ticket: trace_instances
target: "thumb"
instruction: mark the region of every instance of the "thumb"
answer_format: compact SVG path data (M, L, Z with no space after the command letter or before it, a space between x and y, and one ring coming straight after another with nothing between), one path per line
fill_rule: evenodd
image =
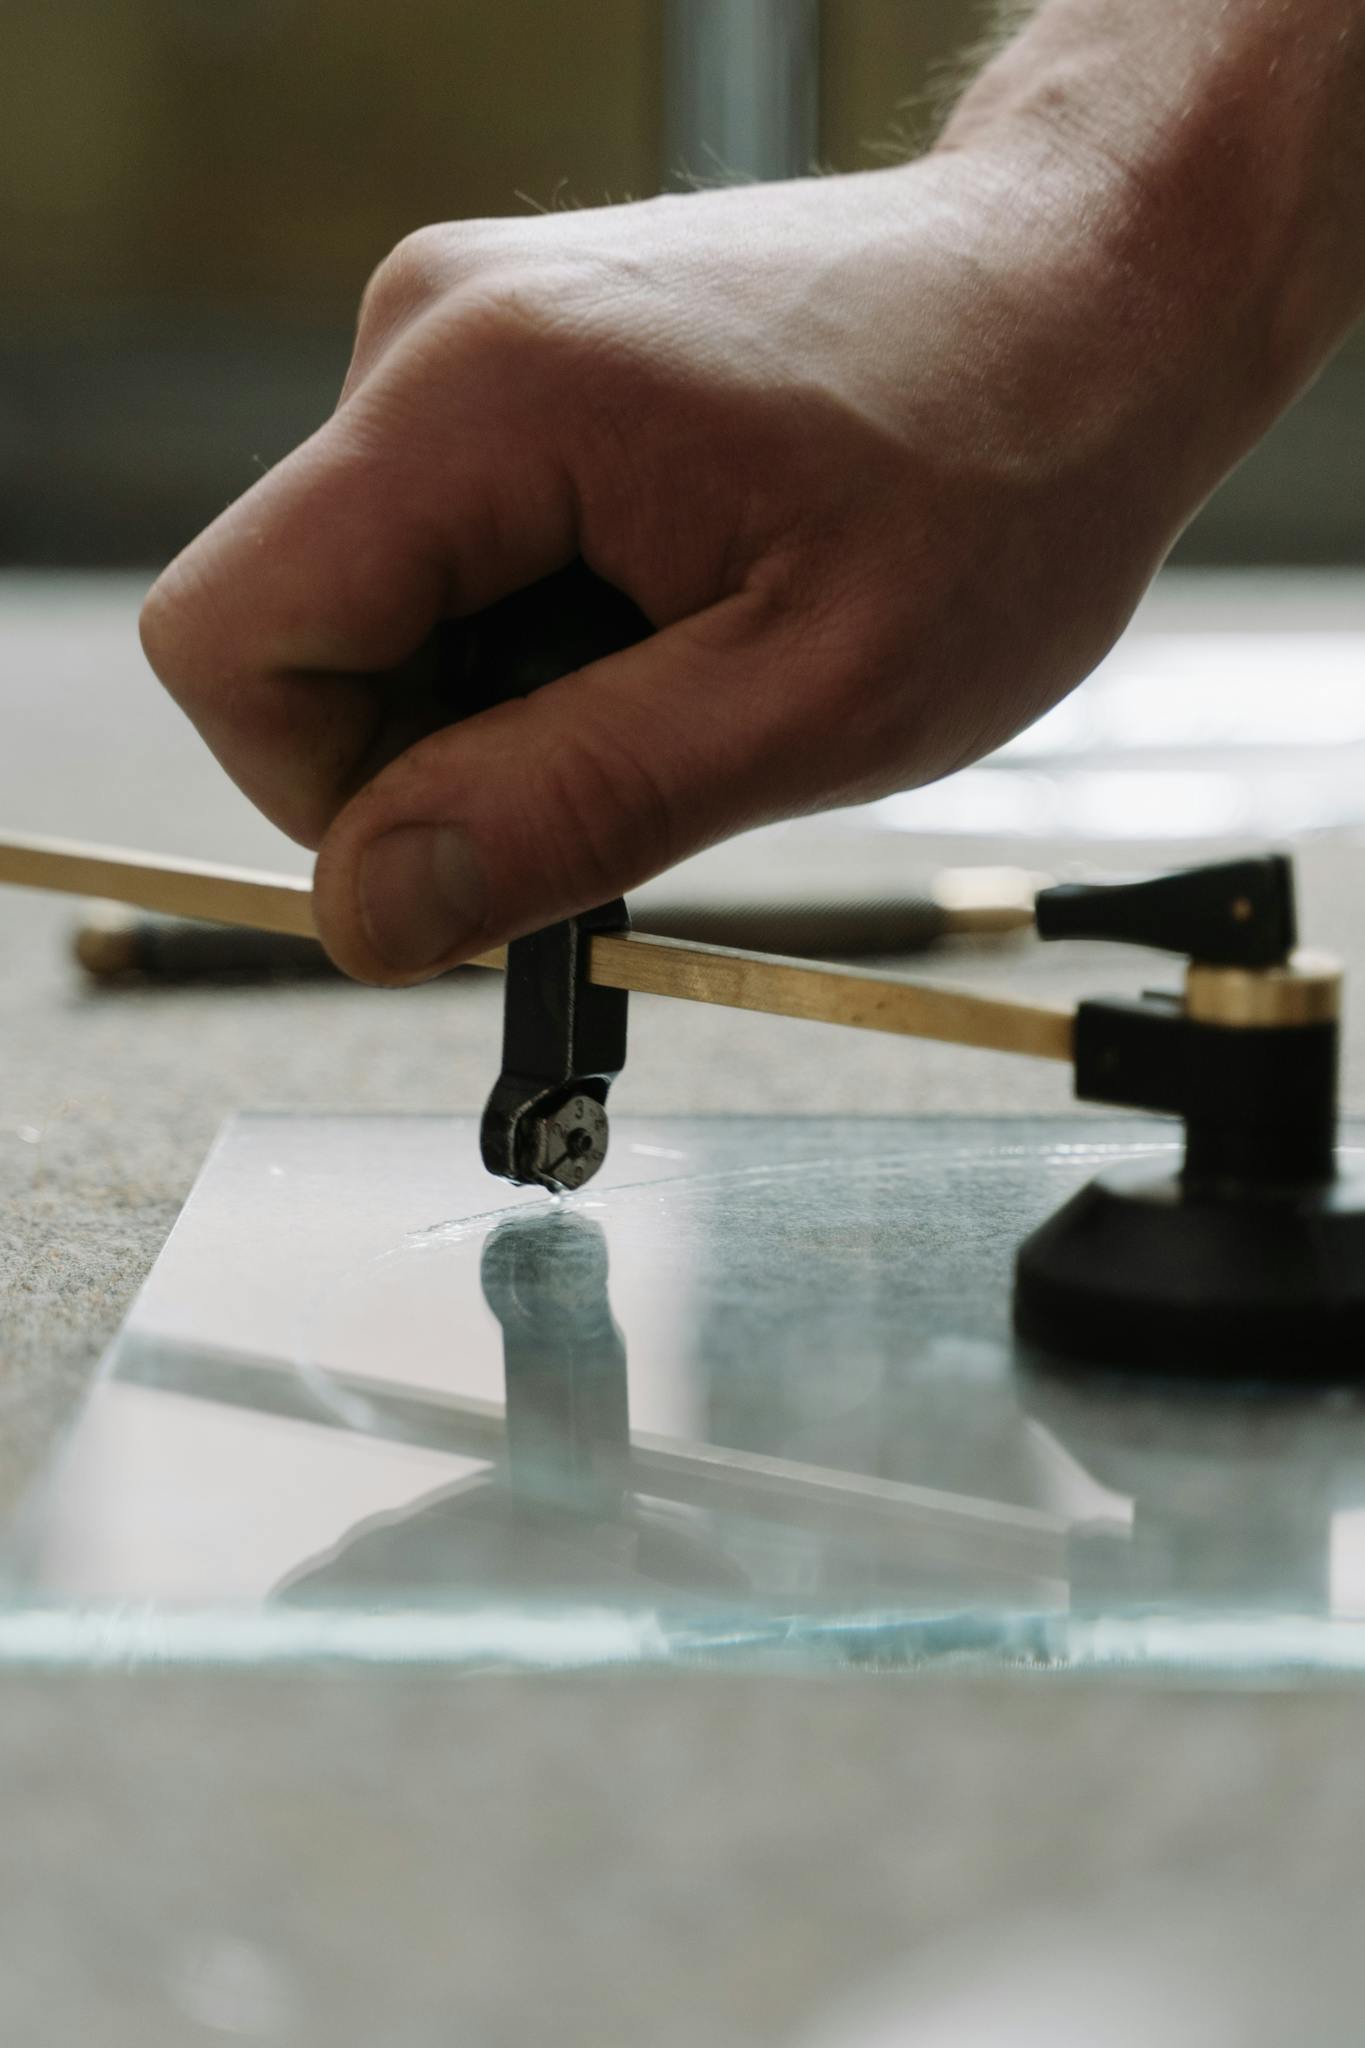
M760 653L766 636L751 599L740 593L632 648L422 740L385 767L337 816L319 852L314 897L319 931L338 966L358 979L397 986L425 980L494 945L619 895L709 842L799 804L779 700L790 692L790 665Z

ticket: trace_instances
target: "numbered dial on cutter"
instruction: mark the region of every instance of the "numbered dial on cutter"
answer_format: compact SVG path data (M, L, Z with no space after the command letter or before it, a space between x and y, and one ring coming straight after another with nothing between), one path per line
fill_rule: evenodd
M588 1093L575 1093L553 1112L528 1119L525 1135L524 1177L554 1192L571 1192L580 1188L597 1173L606 1156L609 1129L606 1109Z

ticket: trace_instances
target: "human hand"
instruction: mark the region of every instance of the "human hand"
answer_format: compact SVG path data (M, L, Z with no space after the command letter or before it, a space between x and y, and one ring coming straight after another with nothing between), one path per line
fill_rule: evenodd
M1175 534L1228 456L1204 422L1209 371L1195 375L1196 341L1119 253L1129 190L1083 151L950 150L894 171L729 190L595 211L426 229L398 247L366 293L352 366L334 418L228 511L170 567L147 600L143 636L152 663L242 789L285 831L319 852L314 898L322 937L342 968L392 984L426 978L483 948L625 891L701 846L759 822L933 780L995 747L1075 686L1111 645ZM391 679L444 617L476 611L580 555L660 629L641 646L394 752Z

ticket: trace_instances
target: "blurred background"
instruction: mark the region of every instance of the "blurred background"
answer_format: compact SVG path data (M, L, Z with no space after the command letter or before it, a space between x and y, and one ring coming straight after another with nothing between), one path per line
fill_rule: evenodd
M981 32L980 10L961 0L781 0L498 0L497 6L416 0L14 0L0 11L0 279L0 560L19 567L156 564L327 415L346 363L355 306L369 272L403 233L430 220L602 202L678 185L680 173L760 175L872 166L924 135L935 84ZM1328 564L1359 560L1365 517L1365 346L1356 341L1197 521L1180 548L1187 563Z

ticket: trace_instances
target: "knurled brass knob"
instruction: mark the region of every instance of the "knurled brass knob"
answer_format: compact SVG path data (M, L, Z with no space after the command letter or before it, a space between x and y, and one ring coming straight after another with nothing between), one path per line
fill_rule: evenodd
M1259 969L1211 966L1192 961L1186 973L1185 1012L1192 1021L1230 1028L1292 1028L1334 1022L1341 1016L1342 964L1331 954L1300 950L1281 966Z

